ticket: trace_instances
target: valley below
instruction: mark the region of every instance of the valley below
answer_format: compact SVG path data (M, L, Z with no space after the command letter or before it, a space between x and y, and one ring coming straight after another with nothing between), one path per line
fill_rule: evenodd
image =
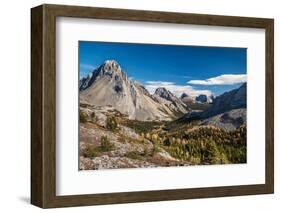
M201 94L194 98L184 93L180 98L164 87L156 88L153 94L138 82L130 80L117 62L112 60L107 61L89 75L80 80L80 96L79 119L80 123L79 152L79 170L92 170L126 168L141 168L224 164L247 163L247 150L246 101L246 83L242 84L239 88L226 92L219 96L215 97Z
M119 168L133 168L156 167L179 166L200 165L223 164L246 163L246 124L237 124L237 127L232 125L236 118L230 117L236 113L241 114L238 110L233 110L229 113L224 113L218 116L213 120L209 119L203 120L194 120L188 121L179 119L172 121L147 121L129 120L127 115L122 114L110 106L104 107L98 107L86 104L80 104L80 170L87 170L108 169ZM225 128L221 125L224 123Z

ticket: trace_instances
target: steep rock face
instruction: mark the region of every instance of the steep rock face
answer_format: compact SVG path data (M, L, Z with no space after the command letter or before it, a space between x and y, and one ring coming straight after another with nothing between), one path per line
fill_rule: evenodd
M233 130L241 125L246 124L246 115L247 111L246 107L247 105L246 82L238 88L225 93L215 98L211 107L206 110L202 112L198 112L194 111L186 113L183 117L177 120L182 122L194 120L201 120L201 125L211 125L229 130Z
M239 109L235 109L216 115L203 120L201 123L201 125L211 125L228 131L232 131L241 126L242 125L246 124L246 108L241 108Z
M128 115L129 119L133 119L145 121L146 120L171 120L175 116L173 111L168 107L157 100L140 84L135 82L130 81L128 77L117 62L113 60L107 60L89 76L80 80L80 101L88 103L97 106L113 106L117 110L126 115Z
M181 113L186 113L187 111L187 107L185 103L184 103L177 97L168 90L167 89L163 87L160 87L156 89L154 94L153 96L161 103L165 105L170 109L176 112Z
M182 96L181 94L180 99L185 99L183 98L189 97L186 93L182 93Z
M183 93L180 98L183 103L188 104L189 104L194 102L194 98L185 93Z
M211 95L201 94L197 96L191 96L185 93L183 93L180 98L180 100L186 104L197 103L201 103L203 104L208 103L212 103L214 99L214 97L211 93Z
M202 94L201 94L195 98L195 100L201 103L206 103L208 100L207 96Z
M237 89L232 90L221 95L215 98L211 107L201 114L201 117L209 117L232 110L233 109L246 108L247 98L247 92L246 90L247 86L245 82L243 85L242 85Z

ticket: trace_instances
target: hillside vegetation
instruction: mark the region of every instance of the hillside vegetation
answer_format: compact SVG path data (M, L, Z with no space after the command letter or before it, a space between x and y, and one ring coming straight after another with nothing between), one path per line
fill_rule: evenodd
M124 168L141 167L175 166L194 165L225 164L234 163L246 163L246 126L242 125L233 131L229 131L209 125L202 125L197 121L187 123L179 121L168 122L166 121L156 122L129 120L126 116L111 108L106 110L97 108L90 105L81 105L80 108L80 157L80 169Z

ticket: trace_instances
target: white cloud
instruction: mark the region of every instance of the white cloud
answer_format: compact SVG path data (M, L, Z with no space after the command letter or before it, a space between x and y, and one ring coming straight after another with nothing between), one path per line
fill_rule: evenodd
M161 85L162 87L170 85L171 85L175 84L173 82L159 81L146 81L146 84L153 85Z
M152 94L154 94L155 90L159 87L164 87L168 90L172 92L174 94L179 97L183 94L181 93L185 93L193 97L195 97L199 95L200 94L204 94L208 96L209 96L213 93L211 91L207 90L197 90L192 87L193 86L187 85L176 85L176 84L172 82L158 81L149 81L145 82L145 84L146 89Z
M247 77L246 74L225 74L215 77L204 80L191 80L187 82L188 84L201 85L231 85L239 83L243 83L247 81Z

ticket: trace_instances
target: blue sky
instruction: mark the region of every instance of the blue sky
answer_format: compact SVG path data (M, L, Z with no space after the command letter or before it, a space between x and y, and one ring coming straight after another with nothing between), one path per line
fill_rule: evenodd
M190 46L167 45L147 44L140 44L84 41L79 41L79 56L80 78L87 75L100 65L106 60L115 59L131 79L138 81L144 85L152 93L158 86L164 86L179 96L183 91L194 96L201 93L219 95L226 91L239 87L242 83L246 81L247 53L247 48L241 48L210 47Z

